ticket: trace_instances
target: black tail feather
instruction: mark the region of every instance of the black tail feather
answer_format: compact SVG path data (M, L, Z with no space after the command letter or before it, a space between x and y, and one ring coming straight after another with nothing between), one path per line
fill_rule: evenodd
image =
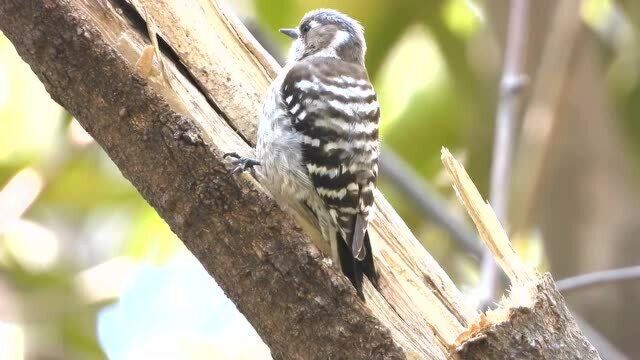
M352 251L345 241L341 239L337 240L338 246L338 254L342 270L345 275L351 282L356 290L359 297L364 299L362 290L363 276L366 275L376 288L378 277L374 265L369 235L367 230L364 239L364 243L366 250L366 257L361 261L358 260L353 256Z

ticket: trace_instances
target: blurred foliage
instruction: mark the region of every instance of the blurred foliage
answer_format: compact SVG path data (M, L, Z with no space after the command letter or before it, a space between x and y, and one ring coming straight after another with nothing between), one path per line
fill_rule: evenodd
M36 77L19 58L7 40L0 36L0 358L5 354L20 358L25 351L30 358L67 359L132 358L163 357L149 347L145 333L162 334L165 343L174 333L162 331L170 328L174 305L162 283L173 284L171 274L184 274L183 260L185 248L72 117L51 100ZM466 0L325 0L247 0L232 2L244 18L254 19L266 36L281 46L283 54L288 42L276 29L295 25L306 11L320 7L337 8L360 20L365 27L368 46L367 65L379 96L382 109L381 135L385 145L410 163L418 173L452 199L452 194L443 183L438 149L445 145L467 160L467 166L480 189L486 189L490 159L490 147L500 62L499 43L474 1ZM235 339L257 338L218 290L208 294L204 289L215 288L201 268L187 266L191 275L199 279L190 297L189 285L172 289L183 310L191 297L195 301L204 296L223 300L198 303L200 315L210 309L211 313L202 317L220 325L221 332L212 331L196 320L180 324L185 334L167 358L252 358ZM381 188L422 242L463 287L477 281L477 266L437 227L414 210L393 185L382 179ZM637 31L631 30L624 43L628 51L618 51L610 71L612 99L619 104L632 146L640 155L640 89L637 44ZM515 237L515 246L535 266L544 262L539 233ZM596 30L613 6L607 0L586 1L583 15ZM257 346L253 358L264 357L264 349ZM129 318L132 305L139 317ZM118 328L134 330L119 335ZM632 11L632 22L640 18ZM452 211L460 211L452 200ZM157 301L161 306L145 307ZM633 1L624 4L634 8Z

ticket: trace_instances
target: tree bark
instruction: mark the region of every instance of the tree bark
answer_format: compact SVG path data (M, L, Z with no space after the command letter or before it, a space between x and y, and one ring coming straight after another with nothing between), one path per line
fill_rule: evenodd
M275 62L259 48L237 19L216 1L202 0L183 2L160 0L0 0L0 27L48 89L53 98L67 108L106 151L120 169L222 287L270 347L275 359L393 359L398 358L445 359L457 356L489 359L499 352L492 341L474 345L473 356L464 345L470 325L483 319L469 306L449 278L413 236L382 195L376 194L377 215L372 227L374 255L381 276L379 292L367 283L365 304L358 299L348 281L328 263L289 216L282 212L249 175L230 176L221 154L234 151L247 156L251 154L261 97L276 71ZM159 58L153 59L148 32L160 34ZM598 358L580 348L567 347L564 354L579 354L584 358ZM510 320L506 317L479 329L485 331ZM536 331L547 331L540 336L562 336L539 326ZM570 327L575 325L570 318L557 320Z

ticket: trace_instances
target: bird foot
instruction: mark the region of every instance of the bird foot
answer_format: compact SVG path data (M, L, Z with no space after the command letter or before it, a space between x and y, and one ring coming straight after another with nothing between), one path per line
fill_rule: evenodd
M228 157L234 159L230 162L235 166L231 172L233 175L240 172L244 172L248 170L253 170L253 167L261 164L258 160L250 158L243 157L234 152L226 153L222 157L226 159Z

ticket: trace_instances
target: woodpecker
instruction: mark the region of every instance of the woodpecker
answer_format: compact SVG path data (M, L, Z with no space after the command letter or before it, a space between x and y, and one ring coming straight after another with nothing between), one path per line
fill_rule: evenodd
M325 253L329 252L334 262L350 280L362 299L362 283L364 274L377 286L377 277L373 260L368 229L374 210L374 192L378 170L379 145L378 126L380 111L376 94L370 81L364 63L366 48L363 28L357 21L335 10L319 9L305 14L297 28L281 29L282 33L293 39L285 65L271 85L265 98L258 130L257 159L243 158L234 153L225 154L233 158L234 172L243 171L258 165L257 175L279 204L290 211L305 225L304 229L319 228L321 234L313 240Z

